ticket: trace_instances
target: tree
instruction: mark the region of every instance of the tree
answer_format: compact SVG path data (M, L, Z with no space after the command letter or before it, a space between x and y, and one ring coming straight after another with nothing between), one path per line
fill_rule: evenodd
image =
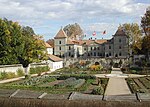
M28 67L29 64L33 62L38 62L42 60L46 59L46 53L45 51L46 49L43 38L41 37L43 36L32 35L34 34L30 32L32 31L31 29L33 28L28 29L24 29L27 27L23 27L22 30L22 32L24 44L23 54L22 52L21 57L19 57L19 61L23 66L24 67Z
M73 38L77 39L79 36L80 38L85 37L83 35L83 31L80 26L80 25L76 23L74 24L70 24L64 27L64 29L63 29L69 38ZM77 36L78 36L78 37L77 38Z
M144 16L142 17L141 22L141 27L142 27L145 34L145 35L142 41L142 50L143 52L146 56L147 58L150 52L150 7L148 7Z
M150 8L149 6L146 10L146 12L144 16L142 17L141 22L141 27L142 27L144 32L146 36L150 36Z
M1 26L0 31L0 64L14 64L19 63L18 58L18 56L23 52L22 48L23 50L22 37L21 30L21 26L16 22L9 21L5 18L4 20L0 19L0 28Z
M142 46L142 38L141 37L142 35L139 25L136 23L129 24L131 23L126 23L120 26L123 27L124 30L129 39L129 48L133 49L132 50L132 52L135 52L133 53L138 54L139 52L142 48L141 44Z
M0 19L0 63L1 65L6 64L16 64L20 63L24 66L22 67L27 67L30 63L34 62L38 62L47 58L46 55L46 48L42 36L38 36L34 33L33 29L27 26L28 27L22 27L16 22L9 21L6 19Z

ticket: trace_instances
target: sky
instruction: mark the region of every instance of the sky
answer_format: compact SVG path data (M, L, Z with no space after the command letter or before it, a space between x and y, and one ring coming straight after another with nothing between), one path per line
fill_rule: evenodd
M150 0L0 0L0 18L6 18L9 20L17 21L18 22L23 26L29 26L33 28L36 34L43 35L45 41L54 38L54 37L61 27L63 27L69 24L71 24L78 23L81 27L83 30L84 34L87 34L86 39L92 37L92 33L96 30L96 34L95 38L102 39L100 38L107 39L108 39L112 37L115 33L117 29L120 24L129 23L136 23L140 24L141 17L143 16L145 12L147 7L150 6ZM106 34L104 35L101 33L105 30L106 30Z

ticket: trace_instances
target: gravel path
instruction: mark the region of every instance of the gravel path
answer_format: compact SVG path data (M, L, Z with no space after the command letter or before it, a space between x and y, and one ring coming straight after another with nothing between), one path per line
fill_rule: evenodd
M131 94L130 90L125 80L125 78L111 77L109 80L105 93L105 95L120 95L127 94ZM112 74L122 74L122 72L118 69L113 69L111 73Z

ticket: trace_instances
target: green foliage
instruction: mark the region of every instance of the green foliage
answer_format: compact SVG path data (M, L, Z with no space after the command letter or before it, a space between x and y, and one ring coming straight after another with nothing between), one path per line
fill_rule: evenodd
M39 74L39 76L42 72L46 72L49 71L49 67L47 66L38 66L40 67L30 68L30 74Z
M97 87L93 89L91 94L98 95L103 95L104 94L104 90L103 87L99 86L100 87Z
M24 71L22 69L18 69L17 72L17 76L20 77L25 75Z
M145 15L142 17L141 22L141 27L142 27L144 32L146 36L150 36L150 27L149 29L150 23L150 6L149 6L146 11Z
M92 75L84 74L68 74L64 75L59 75L61 76L57 79L64 80L68 78L73 77L77 79L86 79L84 80L92 79L96 79L96 77Z
M5 79L9 79L17 77L15 73L13 72L4 72L6 71L0 73L0 79L3 79L1 80Z
M44 43L44 41L41 36L38 36L34 35L34 32L32 28L28 27L21 27L17 22L13 22L6 19L0 19L0 64L3 65L12 64L16 64L21 63L25 67L29 66L27 65L33 62L37 62L47 58L46 55L46 53L44 52L46 49Z

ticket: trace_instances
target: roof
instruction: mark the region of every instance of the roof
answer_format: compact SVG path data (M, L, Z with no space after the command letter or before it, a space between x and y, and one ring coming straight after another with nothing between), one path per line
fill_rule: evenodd
M72 41L70 40L69 40L67 40L67 44L70 45L76 44Z
M126 36L126 35L122 28L118 28L118 29L115 34L114 36Z
M52 46L45 42L46 49L47 48L52 48Z
M102 44L108 41L105 39L101 39L99 40L95 40L95 42L99 44Z
M108 41L105 39L100 39L98 40L83 40L78 42L82 45L84 44L87 45L91 45L89 44L96 42L94 43L100 44L102 44Z
M48 56L50 57L48 58L54 62L64 61L63 60L63 59L54 55L49 54Z
M54 38L56 39L67 38L67 36L63 29L61 28Z
M52 47L54 48L54 39L50 39L47 41L45 42L47 43Z

